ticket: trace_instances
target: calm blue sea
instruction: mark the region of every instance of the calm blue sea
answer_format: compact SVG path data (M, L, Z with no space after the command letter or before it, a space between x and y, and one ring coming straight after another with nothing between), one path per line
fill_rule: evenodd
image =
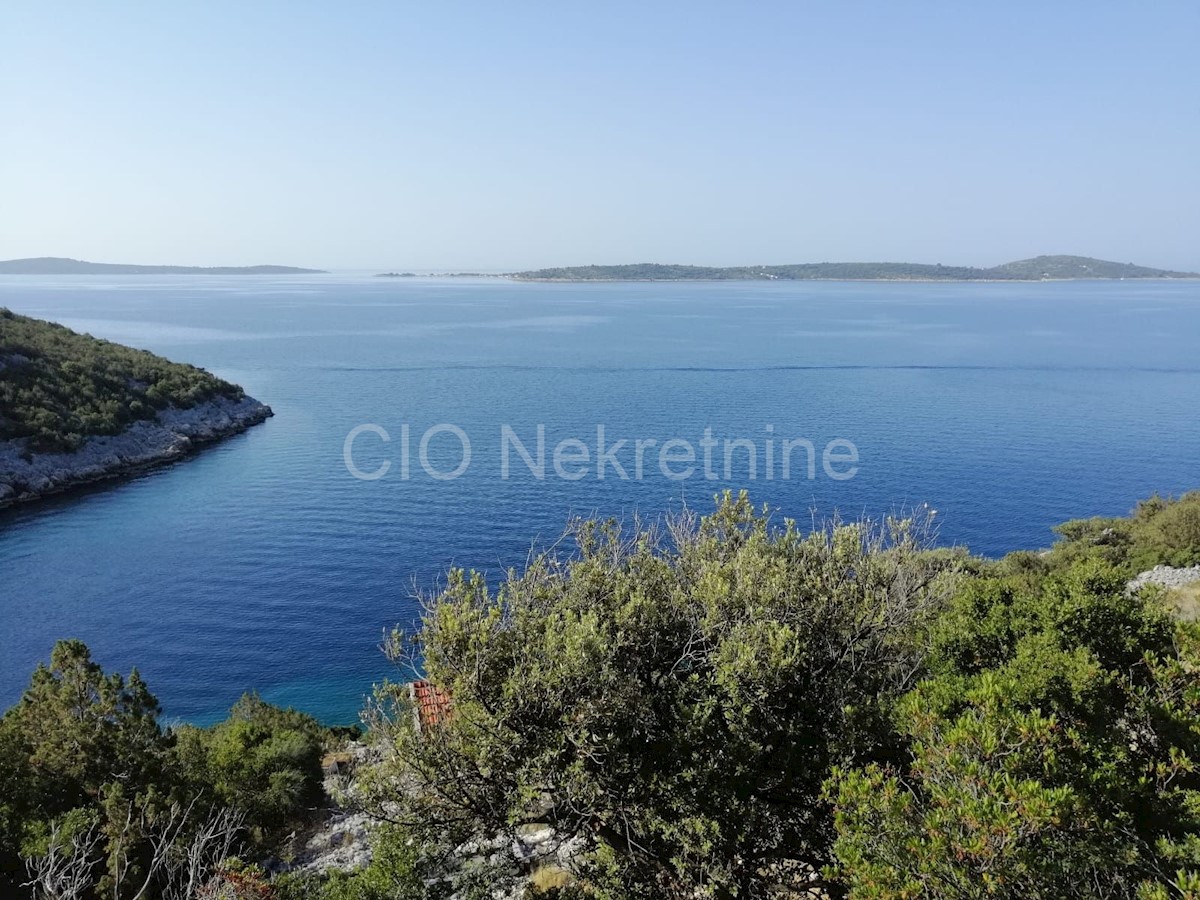
M173 718L213 721L247 688L337 722L353 721L370 684L390 671L377 649L384 628L414 619L415 597L454 564L497 572L524 559L532 543L553 541L571 514L656 514L684 503L706 510L715 490L746 487L789 517L874 514L926 502L938 510L941 539L990 555L1050 544L1052 524L1075 516L1125 513L1139 497L1200 487L1200 282L1136 282L1029 284L720 283L555 285L460 279L117 277L36 278L0 277L0 306L206 367L274 407L275 419L186 461L120 484L0 515L0 707L11 703L57 638L82 637L108 669L139 667ZM670 480L659 471L656 447L673 438L698 444L707 426L718 441L741 438L755 445L758 470L750 480L745 446L736 447L726 479L723 443L713 453L714 479ZM459 479L435 480L420 465L419 442L428 427L453 424L471 441L471 462ZM537 479L513 449L508 480L500 476L501 429L506 424L534 456L538 424L545 427L546 478ZM835 438L853 442L859 455L853 479L827 477L819 451ZM351 478L342 456L347 433L364 422L380 425L392 440L365 433L353 445L355 465L369 472L390 461L388 475L370 482ZM778 445L799 437L817 448L816 477L808 480L802 449L787 481L779 476ZM459 439L445 430L427 442L428 463L444 473L460 462ZM630 478L595 477L596 428L600 424ZM574 481L554 473L553 448L571 437L589 446L590 465L572 462L581 448L568 444L561 464ZM634 478L633 441L659 441L645 453L642 479ZM764 478L766 440L775 440L775 478ZM402 478L403 425L410 432L409 479Z

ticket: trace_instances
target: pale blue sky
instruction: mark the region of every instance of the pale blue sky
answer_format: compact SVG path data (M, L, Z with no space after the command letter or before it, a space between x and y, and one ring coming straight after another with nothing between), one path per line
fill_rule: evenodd
M1188 2L918 3L550 3L56 2L6 0L0 28L0 258L61 254L103 261L196 264L278 263L336 268L483 269L644 261L726 264L845 260L900 260L987 265L1040 253L1071 253L1200 270L1200 3Z

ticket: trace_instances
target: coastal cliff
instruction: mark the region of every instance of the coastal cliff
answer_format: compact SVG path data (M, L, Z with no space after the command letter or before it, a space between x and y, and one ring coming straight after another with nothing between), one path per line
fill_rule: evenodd
M38 499L98 481L121 477L146 468L175 461L205 445L242 432L272 416L270 407L248 396L237 398L219 397L186 409L173 407L162 410L154 418L135 422L119 434L87 437L78 449L68 452L32 452L27 438L0 441L0 508Z

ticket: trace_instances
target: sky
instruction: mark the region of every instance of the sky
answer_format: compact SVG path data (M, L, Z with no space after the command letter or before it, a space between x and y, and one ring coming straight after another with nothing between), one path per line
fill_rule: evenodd
M541 266L651 262L727 265L860 260L989 265L1045 253L1070 253L1200 271L1200 3L1016 2L640 3L280 2L89 2L5 0L0 18L0 258L63 256L110 262L201 265L286 264L342 270L507 271Z

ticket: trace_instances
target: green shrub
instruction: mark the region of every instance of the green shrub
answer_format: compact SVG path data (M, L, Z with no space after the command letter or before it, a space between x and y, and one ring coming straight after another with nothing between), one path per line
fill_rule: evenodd
M133 895L133 888L114 886L117 863L143 866L149 853L151 833L174 811L186 810L189 818L176 837L185 842L195 826L222 809L235 810L262 852L291 823L322 802L320 757L323 743L337 741L337 735L303 713L273 707L252 694L240 699L226 721L207 729L188 727L168 733L159 726L159 705L135 670L128 678L103 672L82 642L74 640L56 643L48 666L38 666L20 702L0 717L0 896L29 896L20 887L26 879L22 858L46 854L54 832L61 837L95 824L101 836L95 850L93 889L120 900Z
M322 745L327 732L315 719L298 711L275 707L248 693L235 704L226 720L209 728L186 726L177 729L173 756L182 780L196 792L210 791L216 802L242 810L260 838L268 839L290 821L322 801Z
M901 764L838 768L827 789L837 809L834 876L849 885L852 897L1124 897L1165 887L1179 869L1200 871L1200 782L1194 762L1200 758L1200 659L1193 627L1173 624L1159 605L1125 594L1123 575L1097 561L1085 561L1031 591L997 579L968 584L934 629L930 668L939 674L923 682L898 705L895 722L911 749Z
M87 436L116 434L137 420L152 418L160 410L170 406L185 408L219 397L241 398L243 389L219 379L200 368L172 362L148 352L78 334L62 326L14 314L0 308L0 441L27 437L36 450L73 450Z
M60 641L53 649L49 666L38 666L21 700L0 718L0 894L15 893L25 874L18 853L43 843L51 823L100 815L128 798L148 806L158 803L170 778L167 766L170 741L157 724L159 705L135 670L127 679L117 674L105 674L81 641Z
M1200 565L1200 490L1173 499L1156 496L1139 503L1129 518L1100 518L1072 520L1055 528L1061 539L1044 558L1050 568L1065 569L1083 559L1096 559L1112 565L1125 574L1132 575L1161 564L1183 566Z
M827 858L830 824L820 789L835 761L889 753L888 703L906 687L923 653L916 637L946 596L961 559L954 554L926 552L913 522L894 522L882 532L853 523L802 535L789 523L776 530L742 498L726 497L715 513L696 524L678 522L669 544L649 530L626 535L610 523L580 523L577 558L541 557L492 593L481 576L452 572L447 589L431 604L417 639L429 677L453 697L453 712L444 722L417 734L404 692L381 691L382 715L373 723L388 760L365 785L381 812L414 823L422 843L454 845L475 835L516 835L524 825L545 822L594 842L586 875L597 897L757 896L771 885L811 872Z
M470 841L516 838L546 824L579 842L571 885L545 884L544 896L632 900L794 896L811 889L858 898L1121 898L1198 900L1200 884L1200 624L1174 620L1159 592L1128 593L1127 578L1150 561L1188 562L1197 547L1200 493L1141 503L1129 519L1071 521L1050 554L1017 554L993 563L923 546L920 522L838 524L803 535L789 521L775 527L743 497L726 496L712 515L626 533L612 523L577 522L572 555L542 554L494 588L480 575L453 571L414 635L394 634L389 648L397 659L419 663L450 699L444 715L419 727L405 689L384 683L368 711L380 763L360 770L357 787L366 807L392 823L375 833L373 861L362 872L277 878L270 888L280 900L475 900L520 883L526 874L508 854L461 850ZM152 818L180 799L243 810L256 840L242 848L261 855L320 802L320 756L349 735L247 694L216 727L160 730L157 703L140 678L105 674L78 641L60 643L21 701L0 719L0 877L0 894L17 896L18 855L46 849L54 831L99 824L105 841L96 872L122 840L145 846L145 835L121 823L130 811ZM257 871L243 883L267 891Z

